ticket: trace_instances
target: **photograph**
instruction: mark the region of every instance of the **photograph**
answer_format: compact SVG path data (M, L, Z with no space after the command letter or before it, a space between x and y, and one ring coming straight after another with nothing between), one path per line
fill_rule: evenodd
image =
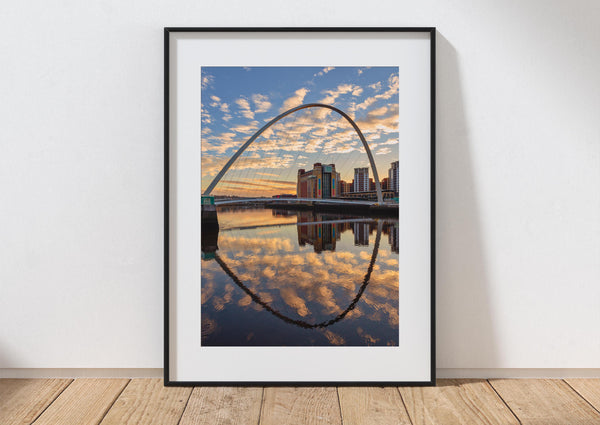
M392 66L324 66L202 67L198 76L201 80L201 182L201 283L201 346L399 346L399 234L398 181L399 145L403 140L399 120L399 70Z

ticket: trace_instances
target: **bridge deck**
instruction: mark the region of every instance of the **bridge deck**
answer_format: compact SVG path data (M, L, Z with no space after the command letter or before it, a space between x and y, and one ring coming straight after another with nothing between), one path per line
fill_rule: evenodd
M360 200L349 200L334 198L325 199L315 198L239 198L241 199L221 200L215 199L215 205L221 205L241 203L250 203L255 202L274 203L295 204L293 203L302 204L332 204L355 205L365 205L370 206L374 205L389 206L396 206L396 204L387 204L389 203L380 204L376 201Z

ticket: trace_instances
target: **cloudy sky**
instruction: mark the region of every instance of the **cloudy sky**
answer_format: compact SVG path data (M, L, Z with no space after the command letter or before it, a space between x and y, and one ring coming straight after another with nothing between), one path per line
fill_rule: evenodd
M227 161L243 143L270 120L287 109L307 103L324 103L341 109L353 118L365 136L374 155L380 179L386 177L390 163L398 159L398 69L394 67L203 67L202 72L202 117L202 185L203 191ZM343 180L352 181L354 168L368 166L368 160L360 140L349 123L337 113L325 108L311 108L289 115L263 133L244 153L218 184L212 194L258 195L263 196L285 193L295 194L297 169L311 169L314 162L334 163Z

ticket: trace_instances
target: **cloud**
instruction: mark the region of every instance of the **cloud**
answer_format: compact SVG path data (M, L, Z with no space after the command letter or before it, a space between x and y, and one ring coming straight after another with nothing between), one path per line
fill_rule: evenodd
M276 189L290 190L296 188L296 182L284 181L280 180L268 179L247 179L233 180L225 179L220 182L229 187L234 186L248 188Z
M251 134L255 133L258 128L259 121L253 121L248 124L240 124L234 127L231 127L229 130L234 132L246 134Z
M381 89L382 85L381 81L377 81L379 82L369 85L368 87L376 91L382 90Z
M314 74L315 78L317 76L321 76L335 69L335 67L331 66L329 66L322 69L322 70L317 73Z
M370 116L379 116L383 115L388 111L388 107L386 106L382 106L382 107L375 109L371 110L368 114Z
M394 73L389 76L388 81L388 89L383 93L378 94L372 97L365 99L362 103L357 105L356 108L358 110L362 109L366 109L370 106L377 101L382 99L385 100L390 99L393 95L398 95L399 83L399 78L397 74ZM369 86L369 87L373 88L378 92L381 86L381 81L376 83Z
M202 152L206 152L211 151L220 154L224 153L231 148L240 146L242 142L241 140L233 140L236 134L232 132L225 132L217 136L211 136L203 139L201 143L201 148Z
M356 109L358 110L362 109L366 109L368 108L379 99L375 98L377 97L369 97L371 98L367 98L361 103L356 105Z
M205 109L204 105L201 105L201 122L204 124L210 124L212 121L211 117L208 111L208 110Z
M297 106L300 106L303 102L305 97L309 91L307 88L300 88L294 92L294 95L285 100L281 109L280 108L280 112L283 112Z
M272 105L269 101L267 96L265 95L259 94L255 94L251 96L254 103L256 107L255 113L262 113L266 112L270 109Z
M322 93L327 94L327 96L319 101L319 103L332 104L335 102L338 97L342 95L347 93L351 93L356 96L361 94L363 89L360 86L351 84L340 84L336 89L323 91Z
M376 153L375 151L375 155L382 155L387 154L391 152L391 149L387 147L383 147L385 148L380 148Z
M213 101L217 102L220 102L221 100L218 96L213 95L210 97Z
M213 76L209 74L203 74L201 78L201 87L202 89L206 89L207 87L211 86L214 80L214 76Z
M235 101L235 102L239 107L243 116L248 119L254 119L254 114L251 109L248 100L244 98L240 98Z
M374 134L381 135L381 133L397 133L399 124L398 107L397 103L387 104L387 112L383 115L379 115L367 114L367 117L357 120L356 123L364 134Z

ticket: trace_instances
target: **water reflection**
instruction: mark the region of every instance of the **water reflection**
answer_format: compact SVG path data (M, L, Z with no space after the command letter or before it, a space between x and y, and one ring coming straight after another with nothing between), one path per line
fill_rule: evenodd
M398 345L398 231L397 220L342 216L305 211L253 210L250 221L242 217L248 210L219 211L219 220L223 227L218 235L218 248L211 252L204 251L205 247L217 248L216 240L203 242L202 283L202 346L235 346L254 345L267 346L332 345L360 346L365 345Z

